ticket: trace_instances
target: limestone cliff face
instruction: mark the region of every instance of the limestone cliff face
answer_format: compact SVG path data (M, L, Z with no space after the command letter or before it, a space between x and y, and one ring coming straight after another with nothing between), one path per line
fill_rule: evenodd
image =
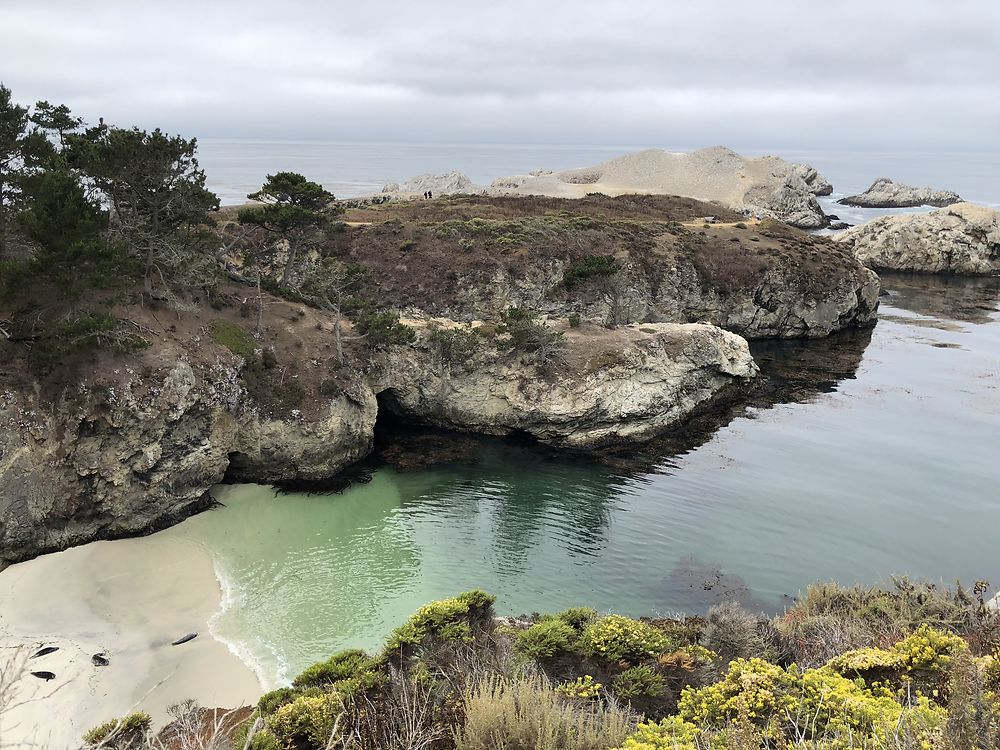
M547 444L591 448L648 438L680 422L732 387L745 384L759 373L744 339L708 324L649 324L593 333L567 331L567 361L554 364L561 374L545 377L534 372L534 365L494 350L459 366L435 360L434 354L419 347L394 353L385 386L385 395L393 409L423 423L499 436L522 431Z
M643 439L670 428L757 375L744 339L708 325L651 325L608 331L592 327L568 333L564 360L556 371L544 374L499 346L492 346L464 365L446 364L434 350L425 324L416 323L422 333L415 345L384 353L340 395L324 397L312 383L302 406L278 417L265 417L243 388L231 354L194 364L168 347L147 351L135 367L123 366L98 378L86 376L51 398L30 387L0 392L0 565L97 539L141 534L176 522L208 506L210 488L224 479L261 482L329 478L371 451L381 392L384 403L419 422L489 434L523 431L549 444L585 448Z
M148 377L123 367L117 380L97 387L86 382L49 402L35 394L7 392L0 395L0 561L14 561L96 539L134 535L173 523L209 505L208 489L222 480L235 457L241 477L248 480L270 481L295 477L318 478L332 475L369 452L377 409L373 393L333 399L316 419L264 419L245 401L233 367L197 371L185 361L177 361L159 377Z
M880 218L853 228L835 238L851 247L860 261L872 269L928 273L944 273L974 275L988 275L1000 273L1000 212L988 208L967 203L961 203L926 213Z

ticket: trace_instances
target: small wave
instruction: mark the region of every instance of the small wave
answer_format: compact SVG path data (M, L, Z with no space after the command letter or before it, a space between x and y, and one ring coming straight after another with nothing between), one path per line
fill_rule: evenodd
M263 689L268 691L290 683L288 676L289 665L274 645L269 643L263 644L274 658L276 669L272 669L254 654L253 650L247 642L226 637L220 633L220 623L227 612L237 603L238 595L236 586L230 577L224 572L216 558L212 557L213 570L222 592L219 610L208 620L209 631L212 637L226 646L229 651L253 671Z

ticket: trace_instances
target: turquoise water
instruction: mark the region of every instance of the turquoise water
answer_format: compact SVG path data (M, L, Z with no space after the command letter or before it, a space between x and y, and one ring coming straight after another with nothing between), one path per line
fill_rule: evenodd
M477 586L497 594L499 612L517 614L584 604L630 614L698 612L727 595L764 610L776 610L812 580L876 582L896 573L947 580L1000 579L1000 459L1000 345L999 282L886 278L881 320L871 334L853 337L807 360L803 343L760 346L758 360L788 382L788 401L740 415L697 448L627 471L498 441L478 441L471 458L413 473L377 468L371 481L334 496L276 495L270 488L244 485L218 488L224 507L192 518L167 532L196 540L210 550L229 589L227 607L215 623L217 634L239 645L272 684L288 677L317 659L345 646L376 647L390 630L423 602Z

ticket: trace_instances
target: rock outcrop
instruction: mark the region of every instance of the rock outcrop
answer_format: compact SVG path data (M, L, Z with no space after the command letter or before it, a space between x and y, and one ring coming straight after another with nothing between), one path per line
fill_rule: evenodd
M436 195L465 194L482 192L484 188L476 185L468 176L460 172L453 171L445 174L422 174L400 183L390 183L384 186L382 192L384 194L396 194L405 195L410 194L421 195L429 190Z
M543 219L426 223L411 235L399 235L393 225L360 227L350 238L349 255L372 270L372 287L366 292L381 305L407 307L458 320L471 320L515 305L563 318L575 313L600 323L609 319L612 305L618 306L618 322L708 322L750 339L822 337L840 329L871 324L876 318L879 289L878 277L863 265L848 248L773 221L741 226L672 226L664 222L633 223L586 217L560 218L554 215ZM612 278L595 276L573 284L571 276L592 257L611 255L622 270ZM517 198L504 199L503 211L514 215ZM580 199L580 212L590 199Z
M952 191L940 190L924 187L915 187L895 182L888 178L882 177L875 180L866 191L858 195L850 196L840 199L838 203L851 206L869 208L900 208L924 206L945 207L962 201L961 197Z
M1000 211L967 203L960 203L945 208L923 213L879 218L848 230L834 239L849 245L862 263L872 269L926 273L942 273L976 275L1000 274Z
M263 418L238 385L236 367L195 368L181 359L156 377L144 376L130 368L121 369L115 381L85 381L51 401L32 394L7 391L0 395L0 561L15 561L97 539L136 535L174 523L210 504L209 491L234 465L241 480L266 482L294 478L326 478L369 453L378 406L373 393L363 391L329 400L315 418Z
M350 387L333 396L316 381L304 387L302 406L278 416L266 415L241 383L239 358L221 349L214 362L202 355L196 364L174 351L178 341L158 342L130 367L103 368L101 375L85 376L44 397L35 386L0 392L0 565L93 540L142 534L174 523L210 505L209 488L223 480L264 482L327 479L370 453L380 401L416 421L474 432L505 434L520 430L552 445L587 448L648 438L686 419L757 375L746 340L708 325L659 325L568 333L565 360L555 372L540 373L529 358L522 361L503 346L488 346L466 364L447 363L431 342L427 325L416 323L423 332L415 344L382 354L366 376L358 373ZM322 352L302 349L301 357L319 372ZM203 341L196 351L204 356L212 345Z
M498 356L495 350L458 366L439 362L427 348L404 349L393 355L390 379L383 396L393 409L425 424L486 434L525 433L547 444L587 449L649 438L679 423L721 395L728 388L746 383L758 373L745 339L710 325L652 324L611 330L595 329L582 332L568 328L566 362L557 365L564 375L555 378L532 376L533 364L516 357Z
M738 211L763 214L803 228L818 228L826 225L826 218L814 196L830 194L832 186L810 166L790 163L776 157L748 158L721 146L688 153L673 153L655 149L636 152L596 166L544 174L518 175L496 179L490 187L491 192L544 195L560 197L580 197L593 192L615 195L630 193L670 194L717 202Z

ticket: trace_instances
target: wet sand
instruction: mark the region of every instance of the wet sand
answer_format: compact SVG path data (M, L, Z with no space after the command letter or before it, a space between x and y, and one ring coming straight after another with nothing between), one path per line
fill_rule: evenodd
M147 538L95 543L12 566L0 574L0 748L44 747L58 750L81 747L81 734L91 727L134 710L150 712L157 727L169 721L167 707L190 698L204 706L232 708L253 703L263 691L255 673L209 632L209 621L219 610L222 594L208 554L191 541L159 536ZM99 652L111 659L108 666L95 666L90 657ZM177 647L170 643L193 631L198 637ZM57 652L34 658L30 656L45 646L59 647ZM56 675L47 681L30 674L41 670Z

